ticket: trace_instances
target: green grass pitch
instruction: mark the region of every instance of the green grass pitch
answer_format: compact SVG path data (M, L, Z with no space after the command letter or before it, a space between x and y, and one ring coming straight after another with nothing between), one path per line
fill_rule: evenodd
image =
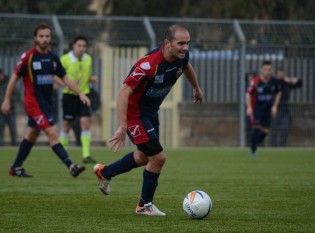
M112 192L110 196L105 196L99 191L96 178L92 171L92 165L88 165L86 171L77 178L72 178L66 168L57 158L49 148L35 147L24 165L27 171L35 177L26 179L8 176L8 170L15 157L17 148L0 148L0 233L29 232L33 233L40 232L119 232L177 232L311 232L315 232L315 149L259 149L257 158L248 157L248 149L193 149L167 150L167 161L160 177L154 201L158 208L168 215L164 217L151 217L137 216L134 212L140 194L143 168L135 169L112 179L111 186ZM185 195L189 192L197 189L202 190L209 194L213 203L213 207L209 216L202 220L191 220L183 213L182 204ZM105 148L92 150L92 155L101 163L110 163L121 157L126 151L117 154ZM79 149L73 148L69 150L73 160L77 163L81 163L81 153Z

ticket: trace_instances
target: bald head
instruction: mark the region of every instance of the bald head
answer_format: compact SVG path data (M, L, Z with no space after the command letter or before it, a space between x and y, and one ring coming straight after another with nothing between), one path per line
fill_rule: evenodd
M164 39L166 39L170 41L172 41L174 38L176 32L180 31L184 32L188 32L188 31L185 27L175 24L170 26L166 29L164 37Z

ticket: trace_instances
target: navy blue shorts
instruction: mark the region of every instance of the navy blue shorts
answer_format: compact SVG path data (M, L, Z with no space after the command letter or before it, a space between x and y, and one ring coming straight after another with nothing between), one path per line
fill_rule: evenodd
M253 125L259 125L264 128L270 128L271 122L271 111L263 111L255 109L254 110L254 114Z
M159 122L158 115L155 117L143 116L142 114L142 116L134 118L129 117L127 121L128 127L127 133L132 142L137 145L140 144L147 142L154 139L159 139Z

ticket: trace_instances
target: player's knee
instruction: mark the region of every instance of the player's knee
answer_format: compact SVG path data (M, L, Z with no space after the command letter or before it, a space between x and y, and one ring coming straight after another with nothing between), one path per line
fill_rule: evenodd
M160 153L157 160L161 167L162 166L165 164L166 160L166 153L165 155L164 151L160 152Z

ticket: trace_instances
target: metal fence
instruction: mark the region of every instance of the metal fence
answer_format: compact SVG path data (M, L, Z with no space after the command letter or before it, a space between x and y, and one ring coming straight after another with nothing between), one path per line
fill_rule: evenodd
M239 105L239 117L240 131L239 136L240 146L245 146L245 109L244 105L245 93L245 72L259 71L261 62L266 59L271 60L275 69L283 67L289 76L297 76L303 79L303 85L302 90L293 92L291 96L291 103L313 104L315 100L315 68L315 22L309 21L262 21L173 18L141 17L109 17L75 16L23 15L0 14L0 65L7 74L11 73L20 54L32 46L32 40L33 28L39 23L43 22L52 26L54 30L52 49L60 55L69 49L69 44L75 35L82 34L89 38L90 44L88 51L94 59L93 68L95 74L100 77L100 82L97 88L103 96L103 105L108 106L107 116L109 120L104 119L100 139L106 139L114 131L116 126L114 108L115 96L122 81L135 61L150 49L161 44L166 27L174 23L182 24L189 29L191 37L190 51L191 55L191 60L205 95L205 103L233 103ZM162 109L162 114L165 119L162 123L168 129L166 122L171 118L172 125L176 125L176 103L180 102L191 101L192 95L188 82L184 78L180 87L180 99L176 98L172 92L168 98L170 102L175 101L171 108ZM172 132L176 136L169 136L170 132L166 129L162 139L164 144L171 147L178 146L179 127L175 126L176 132Z

